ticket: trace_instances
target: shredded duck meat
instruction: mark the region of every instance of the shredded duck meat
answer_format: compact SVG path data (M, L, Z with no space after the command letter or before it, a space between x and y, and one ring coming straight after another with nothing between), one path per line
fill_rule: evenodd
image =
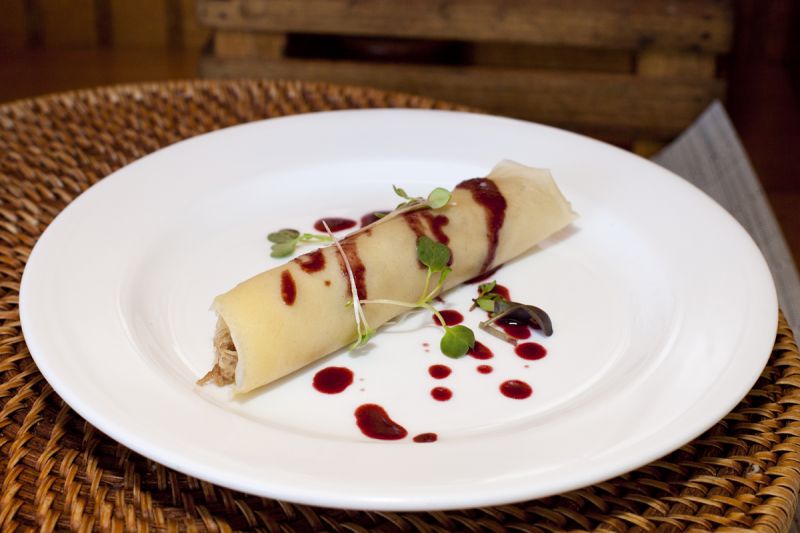
M238 360L238 354L227 326L220 317L217 323L213 342L216 356L216 360L213 368L197 382L200 386L213 381L216 385L221 386L234 383L235 379L235 370Z

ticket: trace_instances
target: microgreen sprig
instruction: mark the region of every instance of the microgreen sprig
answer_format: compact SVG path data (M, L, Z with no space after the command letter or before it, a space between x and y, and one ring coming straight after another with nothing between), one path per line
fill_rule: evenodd
M304 243L314 243L331 242L333 239L329 236L319 234L301 233L294 229L287 228L271 233L267 236L268 240L273 243L271 247L271 257L278 258L286 257L294 253L297 246Z
M503 299L501 295L493 292L497 284L495 280L479 285L479 294L477 298L473 300L473 304L470 308L470 311L476 307L480 307L481 309L490 313L494 311L496 301Z
M363 303L359 298L357 286L350 262L341 245L331 231L327 223L323 219L322 223L328 235L329 239L333 242L342 258L348 277L352 296L352 300L347 303L353 306L356 326L356 332L357 336L356 340L349 348L354 349L364 346L375 335L376 330L370 327L368 323L361 304Z
M469 349L473 348L475 343L474 332L464 325L448 326L443 316L431 303L436 296L441 292L446 278L452 270L448 265L452 254L446 245L434 241L426 236L421 236L417 242L417 258L427 269L425 283L420 296L416 302L408 302L386 299L363 300L361 304L381 304L396 305L409 308L421 308L426 309L434 314L445 333L440 342L440 349L445 356L456 358L465 355ZM433 288L431 289L434 273L439 275Z
M427 198L419 197L410 197L404 189L393 185L393 189L395 193L407 201L398 204L397 209L415 206L428 207L432 209L438 209L448 204L451 198L451 193L446 189L439 187L433 189Z
M518 344L517 340L494 326L494 323L503 319L510 320L519 323L537 327L546 336L552 335L553 331L551 319L545 311L538 307L507 300L501 295L493 292L497 285L495 280L479 285L479 296L474 299L472 308L479 307L490 314L490 318L480 323L479 327L485 331L514 345Z

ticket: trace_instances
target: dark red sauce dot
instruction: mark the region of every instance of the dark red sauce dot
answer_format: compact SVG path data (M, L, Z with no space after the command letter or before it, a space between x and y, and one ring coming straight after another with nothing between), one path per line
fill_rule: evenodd
M516 339L526 339L531 336L531 332L527 324L525 324L514 321L505 322L501 319L496 322L503 330L509 336Z
M476 359L482 359L480 360L490 359L494 356L493 352L489 348L479 341L475 341L474 347L467 352L470 356Z
M331 232L336 232L345 230L353 227L356 225L356 221L350 219L337 217L326 217L316 221L313 226L317 231L324 232L326 231L325 227L323 223L327 224Z
M381 210L379 211L373 211L362 216L360 220L361 227L364 227L375 222L390 212L390 211Z
M281 296L285 304L290 306L294 303L296 296L296 288L294 280L291 274L288 270L283 270L281 273Z
M528 360L538 360L544 358L547 354L546 348L540 344L533 342L526 342L516 346L515 353L522 358Z
M431 390L431 395L435 400L440 401L446 401L452 398L453 394L451 390L445 387L436 387Z
M509 380L504 382L500 386L500 390L503 395L513 399L524 399L529 397L533 393L531 386L520 380Z
M334 394L342 392L353 383L353 372L347 368L341 367L327 367L317 372L314 377L313 382L314 388L320 392L327 394Z
M413 437L413 441L417 443L428 443L437 441L438 437L436 433L423 433Z
M364 404L355 409L355 416L357 425L364 435L371 438L383 440L398 440L404 438L407 434L406 429L392 420L384 409L380 406L376 404Z
M445 325L450 326L456 325L461 323L464 319L463 315L459 312L455 310L444 310L440 312L445 322ZM433 317L434 322L438 325L442 325L438 317L435 314Z
M493 371L493 367L489 365L480 365L476 368L479 373L485 374L489 374Z
M452 370L446 365L437 364L429 367L429 372L430 376L436 379L443 379L447 377L451 374Z

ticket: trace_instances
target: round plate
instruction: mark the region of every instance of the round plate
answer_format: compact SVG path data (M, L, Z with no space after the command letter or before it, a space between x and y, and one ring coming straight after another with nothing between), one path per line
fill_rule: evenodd
M597 141L541 125L481 115L414 110L371 110L309 114L248 124L193 138L140 159L91 187L63 211L40 238L28 261L21 287L21 316L26 342L44 376L69 405L99 429L139 453L185 473L238 490L301 503L353 509L426 510L495 505L544 496L602 481L650 462L694 438L729 412L753 385L771 352L777 320L776 292L764 260L747 234L722 208L682 179L647 161ZM393 183L416 195L486 173L504 158L549 169L580 217L573 225L495 274L516 300L541 306L553 319L555 335L531 338L548 349L545 359L521 360L509 345L476 329L483 313L467 310L477 286L465 285L448 293L440 307L458 309L496 356L491 360L447 359L436 350L440 333L426 313L413 314L382 330L368 350L339 352L243 399L233 399L228 389L194 384L212 365L213 297L250 276L281 263L271 258L266 233L288 226L307 231L320 216L359 217L369 211L394 207ZM364 403L379 403L410 435L401 441L377 441L364 436L355 424L354 410ZM346 366L356 374L355 384L336 396L319 393L311 386L314 373L327 366ZM525 401L506 398L498 388L507 379L525 380L535 391ZM454 372L439 382L427 373L431 364L447 364ZM436 402L429 392L438 385L453 390L452 400ZM439 434L437 443L416 444L410 437L425 431ZM478 373L478 364L491 364L491 374Z

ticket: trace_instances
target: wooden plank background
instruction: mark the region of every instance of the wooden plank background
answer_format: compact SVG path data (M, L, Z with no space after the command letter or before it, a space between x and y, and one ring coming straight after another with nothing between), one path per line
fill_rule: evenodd
M199 3L198 14L202 22L220 29L280 32L331 33L350 35L408 37L544 44L570 44L580 46L622 48L661 47L690 51L725 52L732 43L731 5L725 1L672 0L668 1L614 0L572 0L566 1L538 0L491 2L483 0L358 0L284 0L254 1L204 0Z
M407 0L400 2L392 0L196 0L199 20L215 30L212 51L200 61L203 76L215 78L263 77L270 79L286 78L369 86L426 95L470 105L492 112L568 128L628 147L648 156L685 129L710 102L725 95L725 81L717 76L718 57L732 47L733 25L730 0L606 0L599 2L592 0L519 0L512 2L477 0Z
M47 49L70 50L100 48L111 48L124 50L139 49L194 50L199 51L208 41L212 31L198 23L194 0L0 0L0 52L15 52L34 49Z
M456 67L425 65L377 64L342 61L271 59L266 58L230 60L209 58L203 64L205 71L214 77L233 78L255 76L317 80L335 79L338 83L361 84L368 79L370 85L390 90L402 86L404 90L484 108L489 107L496 113L532 119L554 125L594 132L612 140L624 132L626 138L636 134L659 138L670 138L677 135L703 111L713 97L723 97L725 85L719 80L667 80L656 77L645 77L599 73L569 73L554 71L478 67Z

